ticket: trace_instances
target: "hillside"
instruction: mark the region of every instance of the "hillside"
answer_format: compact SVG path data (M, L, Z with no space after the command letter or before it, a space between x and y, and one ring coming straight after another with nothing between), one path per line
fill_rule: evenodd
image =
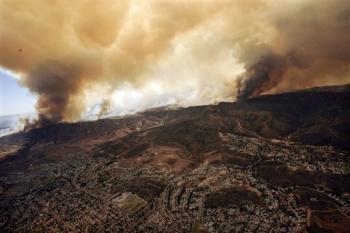
M348 232L350 223L350 85L339 87L327 87L274 95L266 95L238 102L185 108L159 108L128 116L76 123L60 123L0 138L0 232L255 232L300 232L305 229L309 232Z

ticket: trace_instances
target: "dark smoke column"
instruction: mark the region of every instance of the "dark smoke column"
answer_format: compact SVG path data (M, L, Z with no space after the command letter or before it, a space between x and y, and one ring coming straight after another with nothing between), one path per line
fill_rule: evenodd
M247 70L241 78L239 82L238 89L238 96L237 94L238 99L248 99L246 98L257 96L267 91L275 86L282 78L287 68L287 64L284 58L280 56L276 55L269 55L264 57L257 63L248 68Z

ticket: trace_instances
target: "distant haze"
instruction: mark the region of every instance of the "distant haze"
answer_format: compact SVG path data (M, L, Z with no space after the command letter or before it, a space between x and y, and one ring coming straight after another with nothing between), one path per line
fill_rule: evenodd
M265 93L272 93L317 86L350 83L350 5L348 0L235 0L230 1L210 0L151 0L147 1L85 0L78 1L64 0L34 0L30 1L16 0L0 0L0 66L17 73L20 77L20 82L39 97L36 106L40 118L52 122L79 120L90 105L101 102L104 110L117 106L143 108L165 104L194 105L239 98L247 98Z

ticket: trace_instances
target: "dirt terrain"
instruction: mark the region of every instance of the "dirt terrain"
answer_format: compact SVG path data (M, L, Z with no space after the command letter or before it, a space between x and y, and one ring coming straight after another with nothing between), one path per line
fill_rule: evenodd
M163 107L132 115L86 122L54 124L25 133L18 133L0 138L0 232L344 232L350 231L350 86L318 88L285 94L261 96L238 102L185 108Z

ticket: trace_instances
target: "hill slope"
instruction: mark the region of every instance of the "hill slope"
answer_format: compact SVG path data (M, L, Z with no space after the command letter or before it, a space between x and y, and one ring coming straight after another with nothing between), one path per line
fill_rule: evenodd
M0 138L0 228L2 232L197 232L238 232L244 230L250 232L293 232L305 229L311 232L318 230L333 232L346 232L350 227L349 207L350 177L350 90L349 86L312 89L291 93L263 96L239 102L177 109L165 108L154 109L134 115L97 121L52 125L25 133L19 133Z

